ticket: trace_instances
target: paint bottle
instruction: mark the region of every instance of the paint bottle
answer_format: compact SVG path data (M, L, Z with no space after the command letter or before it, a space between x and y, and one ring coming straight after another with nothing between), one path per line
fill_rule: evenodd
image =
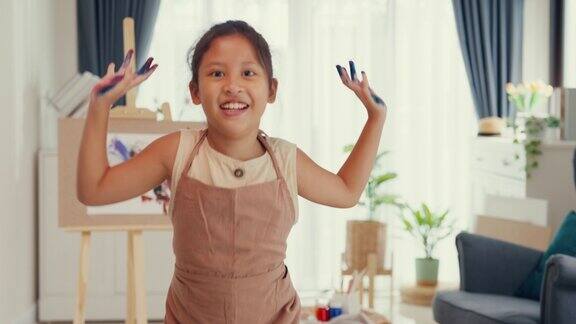
M335 292L329 302L329 307L330 319L334 318L343 314L343 305L345 297L344 293L339 292Z
M326 322L330 320L330 311L329 307L325 306L317 306L316 309L316 319L319 321Z

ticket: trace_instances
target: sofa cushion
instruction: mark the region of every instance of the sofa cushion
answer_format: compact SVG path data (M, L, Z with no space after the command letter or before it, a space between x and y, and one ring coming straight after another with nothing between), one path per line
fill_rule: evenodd
M553 254L562 254L576 257L576 211L570 211L565 218L555 235L553 240L547 250L543 255L535 268L528 276L515 293L516 296L520 297L529 298L535 300L539 300L540 296L544 272L546 262Z
M538 302L532 300L508 296L474 293L470 293L458 290L441 291L436 294L433 303L433 312L435 321L441 324L454 324L458 323L475 324L501 324L505 323L516 324L535 324L539 323L540 311L540 306Z

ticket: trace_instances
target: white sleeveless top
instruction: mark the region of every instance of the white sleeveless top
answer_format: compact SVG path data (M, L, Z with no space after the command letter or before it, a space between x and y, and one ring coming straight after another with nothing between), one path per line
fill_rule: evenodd
M246 161L237 160L217 151L211 147L208 141L204 140L201 144L197 155L189 171L188 176L196 179L206 184L220 187L233 188L275 180L277 176L269 152L256 158ZM298 220L298 200L296 158L297 148L295 144L279 138L266 137L274 153L281 171L285 179L293 201L296 221ZM185 167L186 160L190 155L201 134L201 129L181 129L180 134L180 139L173 167L170 188L172 197L176 197L176 188L181 175ZM243 177L235 177L234 172L237 168L241 168L245 171ZM173 199L171 199L169 206L169 216L172 217Z

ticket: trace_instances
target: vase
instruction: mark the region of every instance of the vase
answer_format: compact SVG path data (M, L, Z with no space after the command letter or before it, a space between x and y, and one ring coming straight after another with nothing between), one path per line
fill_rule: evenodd
M510 130L509 133L510 135L506 137L510 137L516 142L520 142L524 137L524 130L525 126L526 114L522 112L516 112L515 114L509 117L508 124Z
M546 142L552 142L559 141L560 139L560 130L558 127L552 128L546 127L545 131L544 132L544 137L543 141Z
M437 284L439 263L439 259L429 258L418 258L415 260L416 272L416 276L417 284L421 286L434 286Z

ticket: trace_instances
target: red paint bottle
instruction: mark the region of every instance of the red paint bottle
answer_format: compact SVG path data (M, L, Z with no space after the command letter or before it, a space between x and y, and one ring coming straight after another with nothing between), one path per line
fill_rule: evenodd
M316 319L320 321L324 321L326 322L330 320L330 315L329 308L325 306L321 306L316 308Z

